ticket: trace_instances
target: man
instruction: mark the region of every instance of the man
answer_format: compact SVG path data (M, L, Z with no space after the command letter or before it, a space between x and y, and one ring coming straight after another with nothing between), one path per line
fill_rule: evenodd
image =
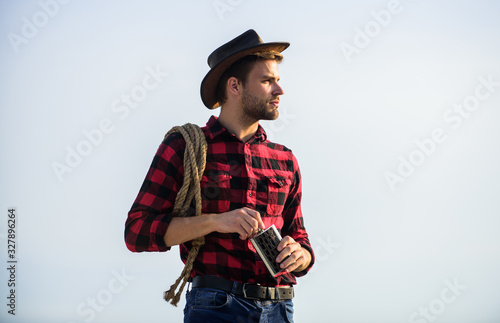
M289 149L268 140L258 120L274 120L278 118L280 97L284 92L279 83L278 63L282 60L282 53L290 44L281 42L263 43L255 31L249 30L215 50L208 58L210 69L201 84L202 102L210 109L221 107L219 118L212 116L203 130L208 144L205 170L201 179L202 215L174 218L172 211L176 195L183 181L183 158L186 144L182 136L177 133L170 134L160 146L140 191L128 215L125 232L125 241L130 251L166 251L175 245L180 245L181 258L185 263L193 239L205 236L205 242L193 264L191 291L186 294L185 322L242 322L255 321L284 322L293 321L293 286L297 278L306 274L314 262L314 255L305 229L301 211L301 177L297 160ZM286 273L275 278L270 274L249 239L261 229L269 228L273 223L284 238L278 246L279 255L275 260Z

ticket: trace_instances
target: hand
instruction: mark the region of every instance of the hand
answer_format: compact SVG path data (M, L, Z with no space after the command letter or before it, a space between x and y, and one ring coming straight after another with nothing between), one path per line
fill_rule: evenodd
M258 211L251 209L247 207L242 208L227 212L214 215L217 221L215 231L222 233L238 233L240 239L244 240L252 236L257 233L259 228L261 229L265 229L265 227Z
M285 267L287 272L297 271L299 272L307 268L311 260L311 254L292 238L289 236L285 236L279 244L277 248L280 252L276 259L276 263L281 263L280 266L283 270Z

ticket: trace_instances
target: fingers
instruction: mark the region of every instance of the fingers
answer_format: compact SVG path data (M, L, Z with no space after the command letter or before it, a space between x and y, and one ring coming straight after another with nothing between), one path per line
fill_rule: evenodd
M293 260L292 256L291 255L286 261L281 264L280 263L280 267L284 269L285 267L287 272L292 272L294 271L301 266L304 262L304 258L305 257L301 256ZM292 254L295 255L299 253L297 253Z
M305 261L305 257L302 248L300 244L294 241L294 239L288 236L285 236L280 243L277 248L280 252L276 259L276 263L280 263L280 268L285 269L289 272L293 271L301 266Z
M240 227L237 233L239 233L240 237L240 239L244 240L253 235L254 229L252 225L248 222L247 222L245 218L242 218L239 222Z
M247 239L252 236L258 232L259 227L264 228L263 222L260 217L260 213L259 212L246 207L236 211L239 215L238 220L240 227L238 231L241 240Z
M245 240L257 233L259 229L265 229L265 227L259 212L254 210L247 207L242 208L238 209L228 212L222 213L217 216L217 227L216 231L223 233L235 233L239 234L240 239Z
M291 243L296 242L290 236L287 236L283 237L277 248L279 252L280 251L287 245Z
M247 207L244 207L243 210L249 215L257 221L256 224L257 225L253 228L257 229L259 228L261 229L265 229L265 226L262 220L259 212L255 210L251 209Z

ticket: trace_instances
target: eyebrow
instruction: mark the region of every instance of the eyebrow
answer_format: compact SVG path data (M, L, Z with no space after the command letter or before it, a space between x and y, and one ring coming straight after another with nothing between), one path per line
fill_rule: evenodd
M280 80L280 77L279 76L277 77L273 75L269 74L266 74L264 75L260 78L264 80L266 79L270 79L278 81Z

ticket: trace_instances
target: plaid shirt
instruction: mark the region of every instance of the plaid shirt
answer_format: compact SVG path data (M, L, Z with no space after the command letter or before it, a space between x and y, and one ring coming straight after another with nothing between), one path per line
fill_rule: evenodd
M229 132L212 116L203 130L208 144L206 168L201 180L202 204L202 213L220 213L244 207L259 211L266 228L274 224L283 237L288 235L310 252L312 257L310 266L302 272L285 274L274 279L270 274L249 240L240 240L238 233L224 233L212 232L205 237L205 244L201 249L194 263L192 275L215 275L243 283L258 283L269 286L296 284L296 277L305 275L314 262L314 254L305 229L301 211L301 177L297 161L291 151L284 146L268 141L264 129L259 125L257 133L245 143ZM181 134L173 133L164 140L157 152L138 195L128 215L125 231L125 241L129 249L134 252L151 251L166 251L171 249L165 245L163 238L173 216L172 212L176 195L183 183L183 161L185 142ZM185 262L191 246L189 242L180 245L181 259Z

